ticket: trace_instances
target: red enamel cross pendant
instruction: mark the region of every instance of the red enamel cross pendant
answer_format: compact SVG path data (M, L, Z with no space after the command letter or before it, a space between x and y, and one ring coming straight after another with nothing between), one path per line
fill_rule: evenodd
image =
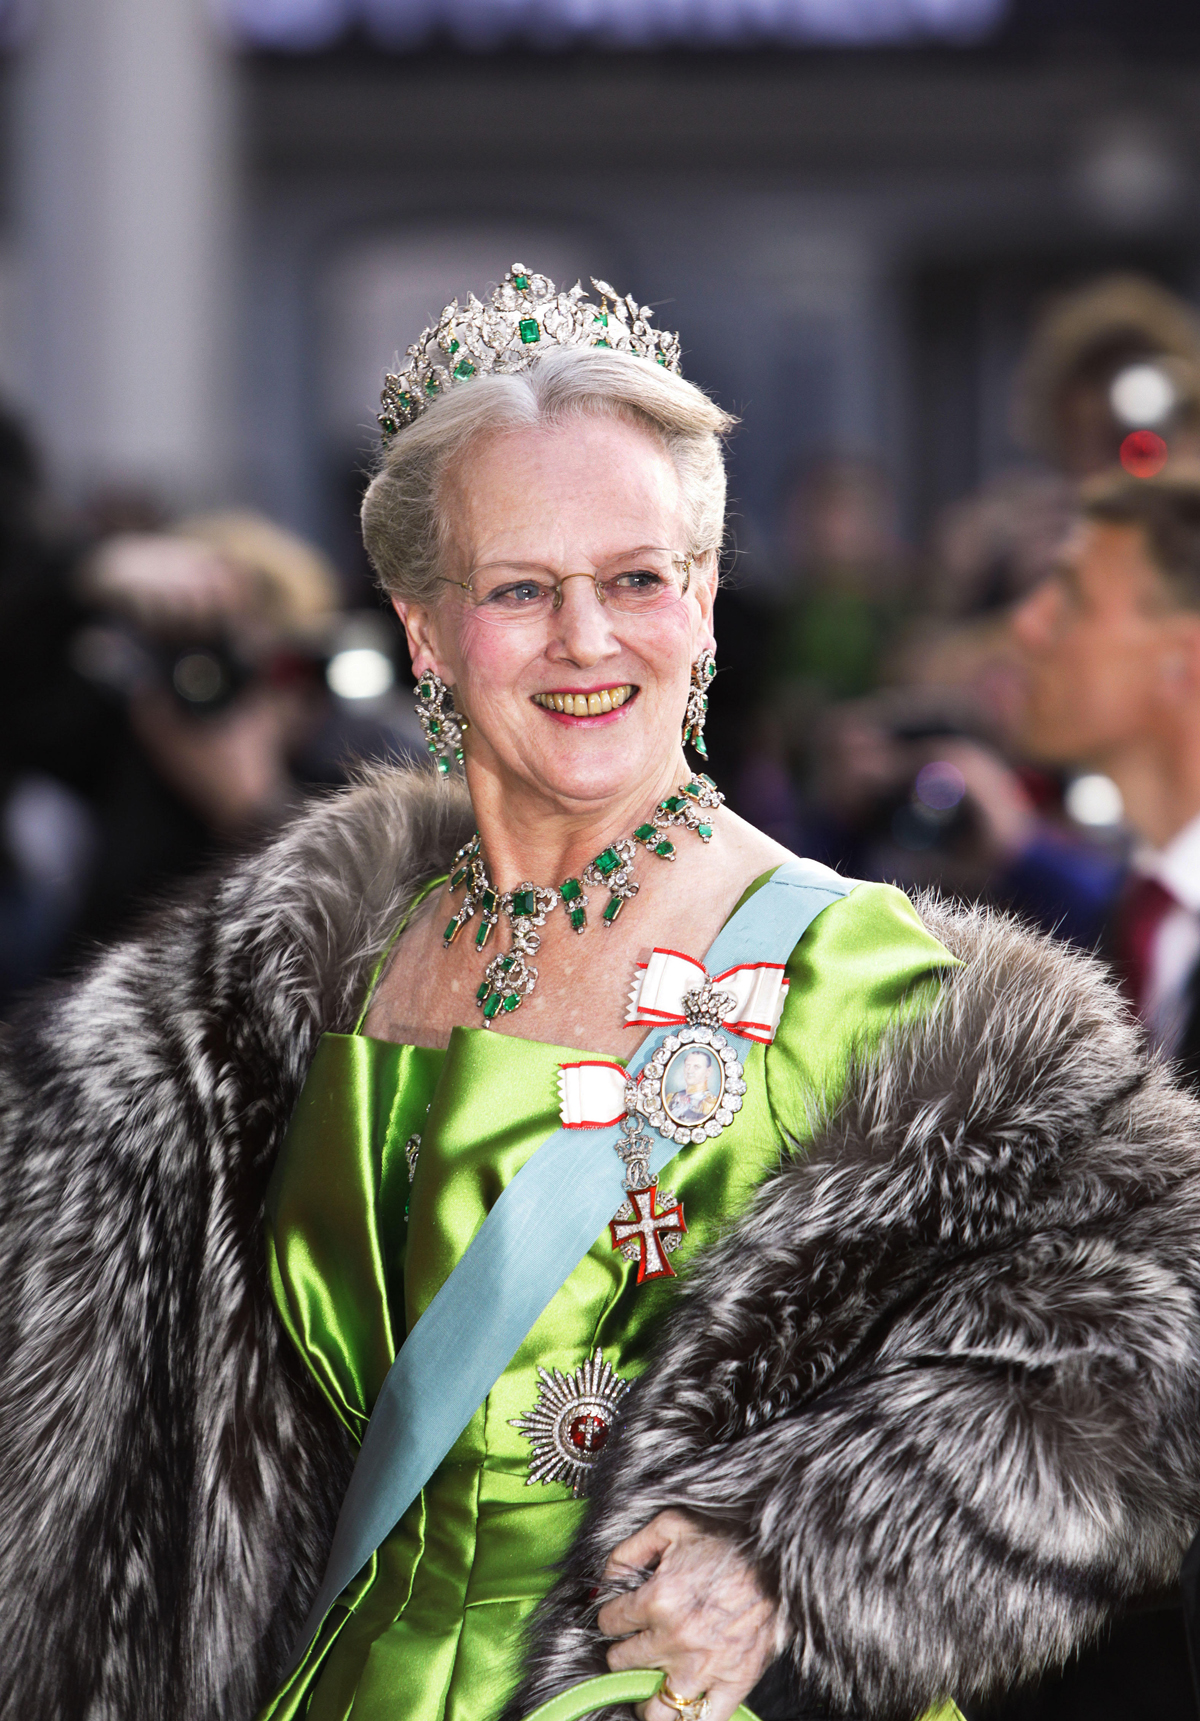
M647 1186L629 1191L628 1197L610 1224L613 1250L619 1249L628 1261L638 1260L637 1284L642 1284L645 1280L675 1275L667 1257L678 1247L687 1231L683 1208L669 1192L662 1192L662 1211L657 1210L659 1192L656 1180Z

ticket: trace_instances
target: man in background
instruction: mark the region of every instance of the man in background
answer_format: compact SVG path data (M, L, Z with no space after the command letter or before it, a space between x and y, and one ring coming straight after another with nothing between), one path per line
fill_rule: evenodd
M1152 1038L1200 1091L1200 467L1172 465L1159 477L1141 480L1123 474L1095 481L1083 493L1083 516L1052 574L1017 606L1012 623L1025 668L1018 741L1033 760L1103 773L1117 783L1135 844L1126 881L1110 916L1109 946L1131 1000ZM1196 1716L1182 1620L1176 1604L1135 1613L1118 1624L1111 1643L1085 1657L1040 1691L1023 1715L1065 1721L1070 1717L1120 1715L1127 1721ZM1191 1620L1194 1648L1200 1651L1200 1636Z
M1012 624L1024 658L1025 684L1019 723L1021 745L1034 760L1103 772L1118 785L1135 843L1130 876L1116 910L1110 943L1132 1001L1158 1046L1187 1065L1192 1080L1200 1083L1200 1015L1194 982L1200 955L1200 469L1176 469L1155 479L1107 479L1085 492L1083 521L1062 556L1058 571L1016 608Z

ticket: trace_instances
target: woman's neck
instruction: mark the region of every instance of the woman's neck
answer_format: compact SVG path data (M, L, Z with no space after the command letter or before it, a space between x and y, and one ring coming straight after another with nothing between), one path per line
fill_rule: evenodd
M525 785L502 782L488 772L466 771L488 873L497 889L507 890L527 880L541 886L557 887L564 879L577 876L601 850L649 820L656 806L691 774L681 751L651 776L600 803L556 804Z

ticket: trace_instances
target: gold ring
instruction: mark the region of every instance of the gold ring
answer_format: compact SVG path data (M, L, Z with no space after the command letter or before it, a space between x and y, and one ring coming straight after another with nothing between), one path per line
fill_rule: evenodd
M703 1692L692 1698L686 1700L675 1693L670 1685L668 1676L664 1673L664 1678L657 1694L660 1700L676 1711L683 1721L707 1721L709 1710L709 1703L707 1693Z

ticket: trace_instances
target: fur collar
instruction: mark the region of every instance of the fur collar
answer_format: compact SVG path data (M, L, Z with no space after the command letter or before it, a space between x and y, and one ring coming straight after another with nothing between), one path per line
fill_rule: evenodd
M263 1202L267 1181L319 1033L352 1027L373 965L421 882L444 868L473 825L465 793L427 773L384 770L315 806L271 844L227 874L202 881L67 983L34 997L0 1042L0 1588L8 1634L0 1666L0 1716L35 1721L250 1718L276 1682L318 1584L352 1459L348 1440L295 1355L271 1304L263 1248Z

